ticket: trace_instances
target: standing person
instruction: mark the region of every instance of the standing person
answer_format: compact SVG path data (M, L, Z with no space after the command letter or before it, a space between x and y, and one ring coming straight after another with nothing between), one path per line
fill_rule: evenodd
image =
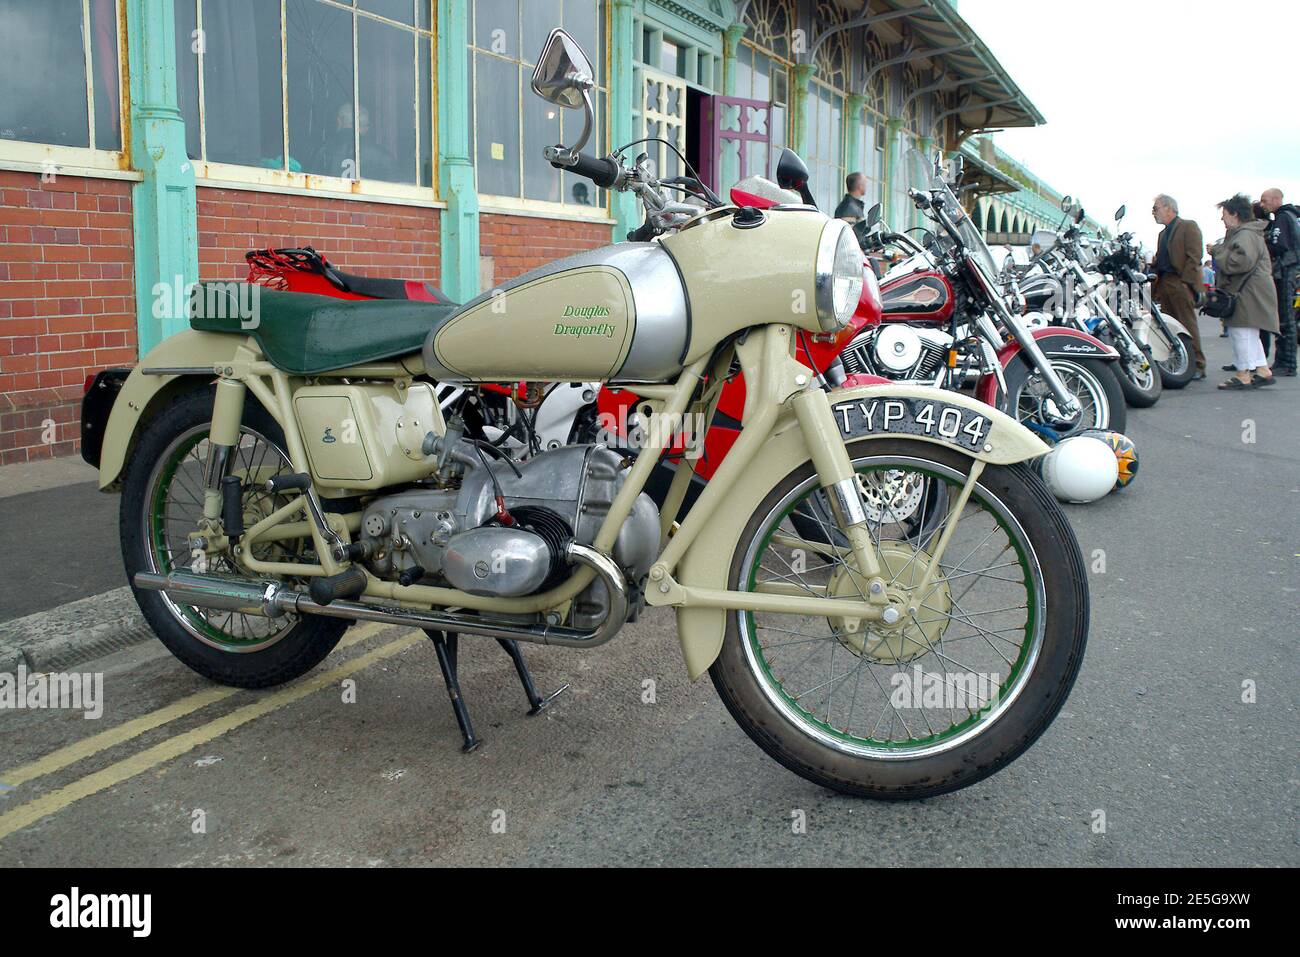
M1294 377L1297 373L1297 324L1294 303L1295 290L1300 282L1300 209L1293 205L1284 204L1282 191L1273 187L1262 194L1260 204L1273 217L1264 234L1272 263L1272 273L1278 301L1279 328L1274 355L1273 372L1278 375Z
M845 220L851 224L855 224L865 219L865 206L862 198L865 194L866 188L866 180L864 174L860 172L852 172L846 178L846 194L835 210L834 218Z
M1164 227L1159 238L1153 268L1157 276L1154 293L1159 306L1173 316L1188 330L1193 342L1196 369L1192 381L1205 378L1206 361L1201 342L1197 313L1197 290L1202 281L1201 266L1202 233L1195 221L1180 219L1176 200L1162 193L1155 198L1152 209L1153 218Z
M1238 194L1218 204L1227 233L1224 240L1212 247L1217 279L1217 288L1236 297L1236 304L1230 317L1226 318L1237 374L1219 385L1221 390L1236 390L1275 384L1275 379L1268 366L1260 336L1261 330L1276 333L1278 328L1278 308L1271 264L1265 240L1266 222L1255 219L1249 198Z

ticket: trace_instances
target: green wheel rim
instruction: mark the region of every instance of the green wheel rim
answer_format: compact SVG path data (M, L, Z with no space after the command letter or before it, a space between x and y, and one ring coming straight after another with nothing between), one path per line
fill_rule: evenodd
M178 505L171 495L182 467L190 457L200 464L204 459L197 451L208 437L208 426L202 426L185 433L170 447L151 477L145 521L145 533L152 572L164 574L190 566L178 566L174 559L175 551L168 543L168 524L177 520L168 511ZM273 628L271 619L252 620L258 617L220 611L208 612L191 606L173 602L164 595L163 599L169 610L185 629L204 643L225 651L244 653L262 650L284 637L297 623L297 616L287 616ZM237 465L241 461L251 471L254 461L265 463L266 450L274 451L281 459L280 471L284 471L283 454L268 438L245 426L241 431L241 443L234 456ZM182 483L181 490L189 493L196 517L202 514L201 485L197 488ZM227 561L215 572L240 575ZM256 451L259 444L266 448L259 456ZM247 450L247 441L252 439L252 450Z
M911 733L906 719L900 719L906 733L902 738L892 736L896 718L891 714L885 737L875 734L881 723L878 717L868 725L865 734L856 726L852 700L846 720L832 721L834 688L827 697L825 714L820 713L821 698L808 705L783 680L772 654L773 645L764 646L759 633L773 628L760 624L753 612L737 612L747 659L756 672L764 694L803 732L840 750L856 755L899 759L920 757L955 747L999 720L1022 690L1042 645L1041 625L1045 604L1040 567L1024 532L1005 505L978 483L958 526L958 536L972 517L972 505L994 520L989 535L999 529L1005 537L1004 551L1011 550L1024 587L1024 620L1020 630L1023 637L1014 655L1001 657L1007 666L996 687L996 696L985 705L971 709L963 720L953 720L937 729L927 717L919 733ZM788 494L763 524L747 557L741 589L754 591L776 535L795 513L819 488L815 475ZM965 477L933 462L892 457L860 459L855 464L860 474L905 466L907 472L922 474L927 481L945 483L952 492L960 489ZM965 569L963 551L955 537L941 563L941 569L959 569L956 578L984 573ZM844 647L833 632L825 639L830 651L830 684L850 679L851 671L835 674L837 646ZM861 676L866 661L859 661L852 696L855 700L864 683ZM777 642L775 648L817 643L813 638ZM935 526L917 535L932 543L941 529ZM852 652L844 649L839 660L852 667ZM923 654L915 663L922 665L937 654L933 651ZM1013 581L1000 575L996 579L1008 585ZM872 530L878 539L884 523ZM939 655L947 657L941 638ZM976 636L963 634L958 641ZM786 629L786 634L804 634ZM792 616L778 616L788 622Z

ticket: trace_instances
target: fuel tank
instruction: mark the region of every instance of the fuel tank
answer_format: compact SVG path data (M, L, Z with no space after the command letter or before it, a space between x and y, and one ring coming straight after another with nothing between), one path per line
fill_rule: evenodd
M950 320L955 306L953 288L947 277L937 270L926 270L902 275L882 281L880 287L884 322L928 322L943 324Z
M669 254L655 243L620 243L567 257L508 281L464 305L428 335L423 352L428 372L440 380L458 382L527 380L659 382L673 378L681 368L691 329L683 282Z

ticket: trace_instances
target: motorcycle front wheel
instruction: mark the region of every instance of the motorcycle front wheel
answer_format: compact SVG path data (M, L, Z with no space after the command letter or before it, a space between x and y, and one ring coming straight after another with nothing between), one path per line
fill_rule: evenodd
M1151 357L1149 350L1143 350L1147 363L1147 367L1144 371L1122 358L1116 364L1115 369L1126 403L1134 408L1149 408L1156 404L1163 390L1163 380L1158 366Z
M1007 389L1001 409L1027 425L1049 428L1061 439L1090 429L1106 429L1123 432L1127 424L1126 402L1119 380L1123 374L1117 370L1111 372L1115 363L1092 359L1050 359L1051 365L1068 390L1080 400L1081 410L1076 418L1068 419L1062 415L1045 380L1022 356L1018 356L1003 372Z
M1082 661L1090 616L1087 579L1077 541L1059 505L1028 467L988 466L976 483L928 588L914 599L919 610L893 629L866 621L752 612L728 612L723 647L709 674L729 712L756 744L788 769L813 782L846 794L881 799L920 799L966 787L1006 767L1044 732L1066 699ZM857 599L866 588L846 551L809 558L792 520L819 490L819 479L807 463L781 480L754 512L735 550L728 585L741 591L781 591ZM925 483L945 486L952 502L968 479L971 460L945 448L913 440L882 439L853 442L848 451L860 476L905 472ZM953 517L948 513L938 525L918 524L916 533L882 515L868 524L880 550L889 588L919 586L931 551Z
M1195 368L1192 359L1194 346L1189 334L1180 334L1174 337L1174 343L1171 347L1169 357L1165 360L1156 363L1165 389L1182 389L1190 383L1195 372Z

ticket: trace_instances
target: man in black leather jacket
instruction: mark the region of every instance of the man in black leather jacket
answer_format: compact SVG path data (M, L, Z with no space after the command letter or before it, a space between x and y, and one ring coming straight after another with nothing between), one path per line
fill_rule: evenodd
M1268 248L1272 261L1272 271L1277 290L1280 323L1272 366L1273 372L1278 375L1295 376L1297 369L1297 322L1294 304L1297 287L1300 283L1300 210L1296 206L1284 203L1282 191L1275 188L1264 191L1259 204L1272 216L1265 234ZM1266 356L1268 351L1266 340L1265 347Z

